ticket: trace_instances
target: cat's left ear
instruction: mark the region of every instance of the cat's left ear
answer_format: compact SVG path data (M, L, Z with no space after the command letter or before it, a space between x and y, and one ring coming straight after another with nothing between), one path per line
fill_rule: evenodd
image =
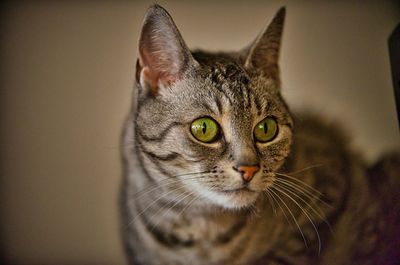
M167 86L183 77L183 74L197 63L192 56L176 26L171 17L165 9L158 5L153 5L148 10L145 17L139 40L139 59L137 65L137 72L136 77L143 87L153 95L157 95L161 87Z
M246 69L255 69L262 71L264 75L277 81L278 83L280 80L279 73L279 69L278 62L282 36L285 17L285 7L281 7L265 31L261 33L251 45L243 51L241 56L244 60L244 65Z

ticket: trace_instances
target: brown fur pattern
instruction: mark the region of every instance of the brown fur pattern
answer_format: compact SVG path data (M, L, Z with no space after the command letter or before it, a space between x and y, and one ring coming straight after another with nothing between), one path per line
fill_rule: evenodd
M399 204L398 195L399 155L389 156L370 169L349 149L345 136L335 124L328 124L311 115L292 115L281 96L278 61L285 11L281 9L266 30L248 47L239 53L222 53L190 52L169 15L163 8L155 5L147 13L141 35L136 77L137 81L131 113L126 122L123 140L123 152L125 173L122 191L122 231L128 256L132 264L159 265L186 264L200 265L241 264L397 264L399 256L395 246L399 246ZM191 122L202 117L209 117L218 124L219 132L217 139L207 144L194 138L190 131ZM267 142L259 142L254 135L254 127L267 116L273 118L279 127L275 138ZM237 168L242 165L257 166L258 170L250 181L245 182Z

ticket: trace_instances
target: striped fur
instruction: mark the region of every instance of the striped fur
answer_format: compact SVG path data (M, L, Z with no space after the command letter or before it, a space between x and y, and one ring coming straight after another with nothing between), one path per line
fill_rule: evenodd
M129 260L133 264L155 265L190 264L196 265L249 264L372 264L382 256L371 254L379 242L379 232L373 232L382 226L380 201L371 199L373 191L366 177L365 165L347 148L347 140L335 126L325 124L314 117L304 116L294 119L280 93L279 69L277 64L285 10L280 10L267 29L246 49L237 53L189 52L167 11L158 6L149 8L142 31L141 47L136 76L137 82L131 115L127 119L123 138L124 180L122 187L122 231ZM219 125L222 132L217 141L207 144L199 142L189 133L192 120L205 116L212 117ZM274 117L278 123L278 135L273 141L266 143L255 142L253 134L254 125L266 117ZM259 163L260 169L244 191L232 191L243 186L240 174L232 168L241 163ZM376 168L374 176L382 173ZM161 63L153 59L159 55ZM383 244L390 250L390 243ZM161 29L170 34L161 34ZM359 259L366 263L356 263ZM155 44L147 43L156 40Z

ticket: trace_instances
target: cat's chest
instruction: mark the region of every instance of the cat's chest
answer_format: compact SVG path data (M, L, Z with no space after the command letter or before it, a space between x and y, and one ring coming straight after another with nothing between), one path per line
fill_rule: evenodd
M250 227L255 225L255 221L246 216L228 214L206 214L208 215L194 214L189 212L176 218L171 218L164 222L161 229L172 234L178 239L182 241L189 242L194 245L201 245L207 249L207 246L214 247L217 245L223 245L233 240L242 233L247 231Z
M179 253L186 257L193 257L194 261L190 264L216 264L226 264L228 257L231 264L243 264L250 260L255 260L256 257L260 257L272 250L277 243L284 237L287 238L291 236L285 234L285 230L280 222L273 222L269 212L263 211L260 216L248 215L243 216L239 215L232 215L232 213L213 215L197 216L190 213L168 223L164 224L163 229L166 238L173 238L172 245L168 249L165 256L175 256ZM233 259L236 263L231 263Z

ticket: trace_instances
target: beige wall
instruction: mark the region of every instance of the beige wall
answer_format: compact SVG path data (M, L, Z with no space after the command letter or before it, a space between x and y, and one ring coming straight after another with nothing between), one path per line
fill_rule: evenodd
M0 208L1 212L0 233L1 250L7 261L13 264L119 264L125 263L118 235L117 197L121 174L118 145L121 125L129 107L136 53L136 42L142 18L147 6L153 2L102 2L98 1L40 2L8 3L2 10L1 20L0 155ZM301 1L285 2L261 1L255 2L243 1L214 3L210 1L176 2L159 1L173 16L189 46L210 49L239 49L252 40L281 5L287 5L287 21L281 60L284 89L284 93L292 107L313 109L345 124L353 134L354 143L371 161L384 151L400 145L397 126L386 41L389 34L400 19L399 7L388 1L353 2L343 1Z

